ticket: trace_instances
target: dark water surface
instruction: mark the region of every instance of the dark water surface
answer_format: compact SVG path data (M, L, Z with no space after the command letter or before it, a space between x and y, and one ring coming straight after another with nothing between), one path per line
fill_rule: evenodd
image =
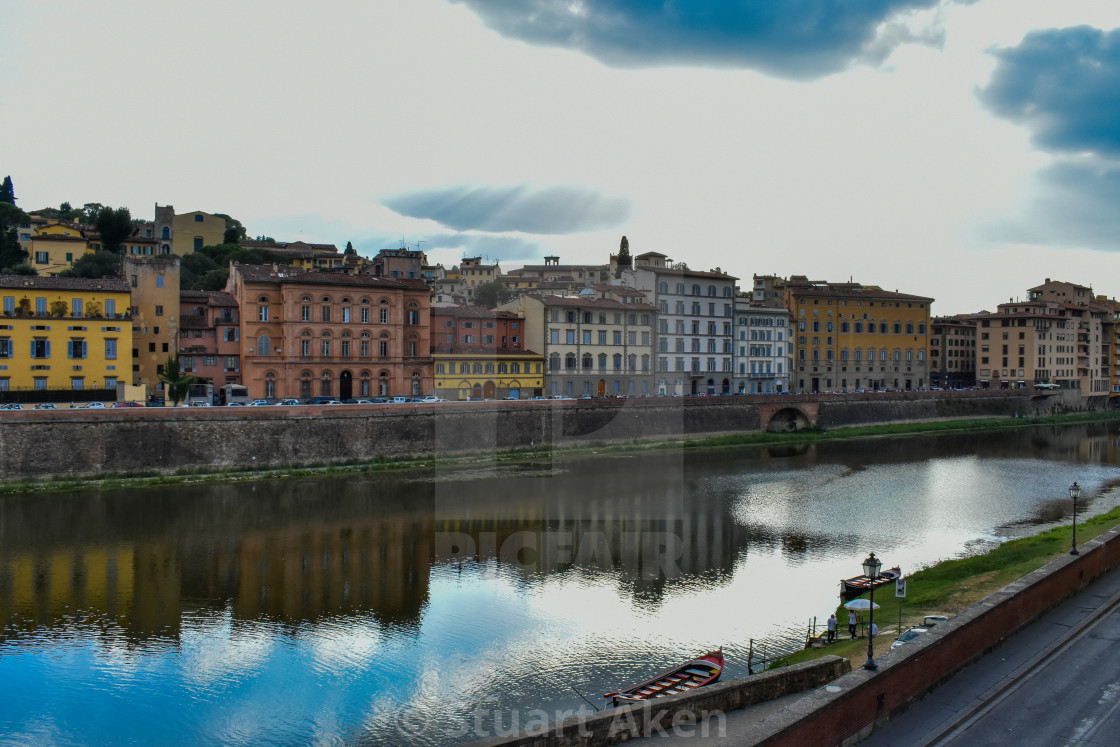
M855 575L869 550L906 572L1069 520L1068 484L1077 479L1085 488L1079 515L1098 514L1120 503L1117 425L1096 424L995 433L835 442L800 448L681 451L502 467L447 465L419 474L369 475L6 498L0 501L0 744L455 744L537 723L584 704L573 687L592 700L670 664L722 645L728 658L727 678L745 674L748 641L768 652L798 645L812 616L824 619L836 603L839 578Z

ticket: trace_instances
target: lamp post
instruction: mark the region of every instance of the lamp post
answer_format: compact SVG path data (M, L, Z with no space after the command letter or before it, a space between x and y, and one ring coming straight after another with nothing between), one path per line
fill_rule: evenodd
M1081 489L1076 481L1069 487L1069 493L1073 503L1073 524L1072 543L1070 555L1079 555L1076 540L1076 520L1077 500L1080 495Z
M882 563L872 552L863 562L864 575L869 579L870 596L868 638L868 657L862 668L869 670L877 670L877 664L874 659L872 631L874 627L874 585L879 576Z

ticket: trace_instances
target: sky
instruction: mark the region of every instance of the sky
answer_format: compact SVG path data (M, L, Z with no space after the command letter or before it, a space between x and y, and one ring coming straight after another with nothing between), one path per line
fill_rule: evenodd
M157 3L116 0L93 4L51 0L8 0L0 11L0 175L12 175L18 205L25 210L97 201L151 220L155 204L234 215L254 235L353 246L367 257L384 248L418 248L449 268L465 256L482 256L508 270L556 254L562 263L605 263L626 235L633 254L658 251L697 270L721 268L749 287L752 274L805 275L818 280L858 282L935 298L935 315L991 310L1050 277L1090 285L1099 293L1120 298L1120 3L1113 0L373 0Z

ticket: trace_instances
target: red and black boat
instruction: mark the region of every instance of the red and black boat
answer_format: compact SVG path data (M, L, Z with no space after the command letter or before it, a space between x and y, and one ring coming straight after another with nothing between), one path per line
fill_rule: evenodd
M899 566L888 570L883 570L873 583L866 575L841 580L841 596L845 598L858 596L872 589L893 583L902 576Z
M610 699L612 705L633 703L676 693L683 693L716 682L721 675L724 665L724 657L721 650L716 650L662 672L654 677L615 692L608 693L603 696Z

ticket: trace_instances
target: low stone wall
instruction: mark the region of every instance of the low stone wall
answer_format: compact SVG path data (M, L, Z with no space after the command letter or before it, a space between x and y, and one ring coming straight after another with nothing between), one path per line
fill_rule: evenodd
M851 670L850 661L836 656L827 656L820 659L741 679L708 686L689 693L667 696L639 704L611 709L584 717L575 717L509 738L499 737L474 742L468 747L573 747L577 745L595 747L618 744L635 738L680 730L683 725L692 724L698 736L725 712L822 686Z
M1000 642L1077 592L1096 577L1120 564L1120 529L1115 529L1080 547L1080 556L1067 555L995 593L910 643L877 659L879 668L875 673L856 668L826 688L815 691L743 734L743 744L800 747L807 745L836 745L853 742L870 734L876 725L900 712L965 665L997 646Z
M762 410L770 417L780 409L801 408L824 427L938 418L1027 415L1048 398L1024 394L971 392L761 397L669 398L664 399L535 401L278 408L163 408L0 412L0 481L43 477L295 467L502 451L533 447L560 447L763 431Z

